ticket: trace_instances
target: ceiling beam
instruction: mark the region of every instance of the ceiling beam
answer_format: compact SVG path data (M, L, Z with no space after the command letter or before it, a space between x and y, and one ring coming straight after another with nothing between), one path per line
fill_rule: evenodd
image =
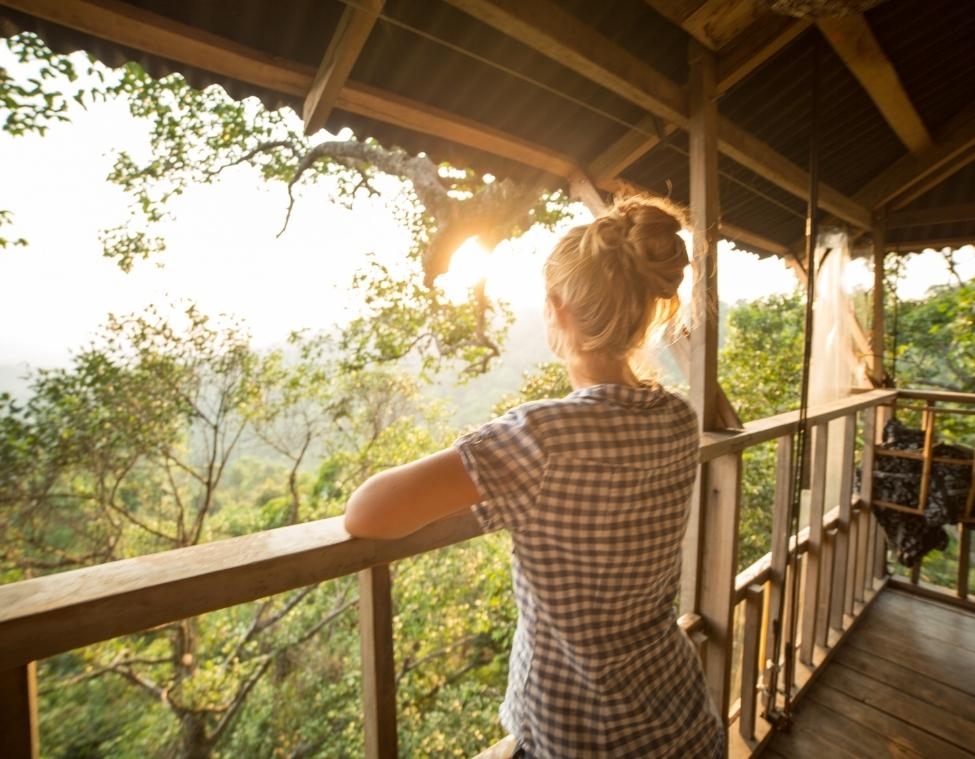
M902 206L905 202L900 198L911 193L916 188L923 185L925 190L940 183L975 159L975 106L969 106L949 123L939 136L936 142L921 152L908 154L870 181L854 195L854 200L872 209L877 209L896 200L895 206Z
M324 127L339 95L382 10L384 0L359 0L356 4L346 6L327 48L303 105L303 117L305 133L309 135Z
M56 0L0 0L1 4L92 35L188 65L285 94L306 97L316 76L315 68L287 61L115 0L76 0L69 4ZM469 10L494 11L481 20L498 22L543 53L567 64L665 119L674 114L675 125L687 124L686 101L683 89L576 21L548 2L517 3L513 0L448 0ZM336 99L335 107L430 134L515 160L564 178L572 177L579 169L570 158L445 111L349 81ZM801 198L805 196L808 183L807 173L724 119L719 119L719 150ZM834 190L821 188L822 207L853 224L862 227L868 213ZM541 35L534 27L551 13L557 29ZM579 33L572 56L560 35L569 32ZM526 17L522 12L523 6L535 10ZM634 67L629 79L625 69Z
M688 126L688 114L684 90L565 11L550 0L445 0L450 4L633 103L683 128ZM723 117L719 117L719 151L802 199L807 195L809 183L807 172ZM867 209L833 189L822 184L820 194L822 208L859 228L869 228L871 217ZM653 84L650 92L640 92L640 82ZM665 99L668 107L659 107Z
M589 174L597 184L616 177L677 130L675 124L664 124L656 117L650 114L636 124L634 129L626 133L589 164Z
M686 17L680 25L691 36L706 47L714 51L719 51L731 43L756 22L765 17L770 16L771 12L766 5L755 0L707 0Z
M724 154L767 179L781 188L800 198L808 196L810 182L808 173L727 119L722 117L719 121L719 146ZM869 229L872 224L872 217L866 206L851 199L827 185L819 183L819 204L821 208L859 229Z
M687 125L687 104L684 89L644 63L631 53L609 42L583 22L554 3L546 0L446 0L447 3L637 105L682 127Z
M865 18L861 15L841 16L819 18L817 22L819 28L834 50L861 85L888 124L905 146L914 153L924 150L932 144L931 136L906 92L896 71L877 40Z
M418 103L383 90L358 83L348 82L336 102L336 107L365 116L495 154L567 179L573 178L580 170L571 158L533 143L513 137L504 132L435 107Z

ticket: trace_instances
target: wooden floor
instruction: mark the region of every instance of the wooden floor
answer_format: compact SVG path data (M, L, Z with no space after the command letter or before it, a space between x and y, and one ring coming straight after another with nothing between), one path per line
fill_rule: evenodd
M776 735L761 756L776 759L829 759L907 757L943 759L975 756L975 615L964 610L887 588L879 595L808 692L798 703L791 733Z

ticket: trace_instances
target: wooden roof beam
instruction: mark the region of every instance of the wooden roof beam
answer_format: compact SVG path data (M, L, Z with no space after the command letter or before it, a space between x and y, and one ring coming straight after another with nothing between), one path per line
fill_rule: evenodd
M639 106L681 127L686 127L688 123L686 95L683 88L643 62L637 57L607 40L577 18L549 0L444 0L450 5Z
M923 151L906 155L868 183L855 194L854 200L874 210L891 203L896 207L901 207L924 191L940 183L975 159L975 106L969 106L949 123L939 136L936 142Z
M303 115L305 133L309 135L324 127L339 95L376 22L385 0L359 0L356 4L346 6L321 62L304 102Z
M688 118L686 95L683 89L637 58L593 30L549 0L446 0L447 2L527 46L601 85L618 95L683 128L687 128ZM808 191L808 173L723 117L719 117L719 151L799 197L805 197ZM861 229L869 228L871 220L868 209L824 184L820 192L822 208Z
M932 144L931 136L907 94L896 71L862 15L850 15L834 17L821 17L817 22L819 28L834 50L864 89L891 128L907 148L914 153L924 150Z
M677 127L673 124L663 124L660 119L650 114L640 121L635 128L625 134L591 162L589 166L589 174L597 184L613 179L676 131Z

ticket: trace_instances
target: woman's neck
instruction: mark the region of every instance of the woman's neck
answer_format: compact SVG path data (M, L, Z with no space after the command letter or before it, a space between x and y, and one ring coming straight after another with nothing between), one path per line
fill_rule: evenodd
M584 353L571 355L565 363L571 386L575 390L599 384L614 384L636 386L640 384L639 380L631 368L627 360L617 357L612 357L597 353Z

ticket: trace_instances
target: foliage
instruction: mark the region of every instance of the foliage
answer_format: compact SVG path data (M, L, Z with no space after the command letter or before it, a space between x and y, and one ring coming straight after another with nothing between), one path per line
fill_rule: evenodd
M547 362L538 365L536 371L526 375L524 383L517 393L505 397L494 406L493 414L500 415L509 409L526 402L555 398L561 398L573 391L564 365L560 362Z
M803 302L798 292L790 295L774 295L748 303L742 303L729 310L726 341L719 358L720 381L743 420L756 420L798 407L803 348ZM776 456L774 442L748 448L742 453L742 492L739 537L739 571L758 559L770 550L771 514L774 491Z

